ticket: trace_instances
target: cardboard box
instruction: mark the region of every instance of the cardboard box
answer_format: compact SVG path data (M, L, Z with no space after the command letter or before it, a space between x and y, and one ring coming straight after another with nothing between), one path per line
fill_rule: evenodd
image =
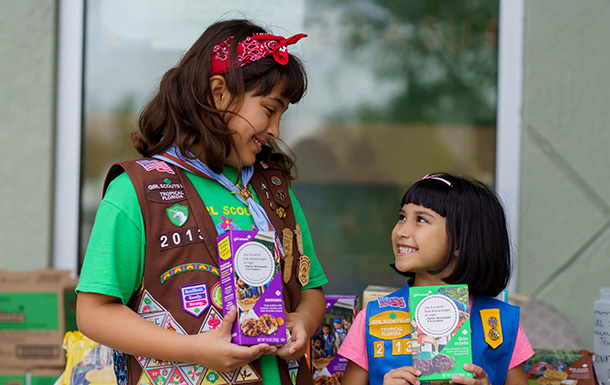
M551 349L534 349L535 354L523 364L524 365L530 385L597 385L598 382L593 369L592 358L592 353L585 350Z
M467 285L445 285L443 286L420 286L410 288L409 296L411 317L412 335L411 347L414 366L421 370L423 374L418 378L422 383L436 381L448 382L453 375L472 377L472 373L465 371L462 366L466 363L472 363L470 318L469 309L468 289Z
M368 285L365 289L363 293L362 300L362 309L365 309L368 303L372 300L379 298L396 291L400 288L396 287L388 286Z
M340 383L342 376L347 364L347 359L337 355L337 351L352 324L357 312L358 297L347 295L326 295L326 313L320 326L311 340L310 349L310 365L314 380L316 385L335 384Z
M7 368L5 369L0 369L0 385L53 385L63 373L63 369L57 368L46 368L26 370L27 369L19 369Z
M71 329L76 327L75 314L75 298L74 289L76 282L70 279L70 271L44 269L26 272L16 272L0 271L0 342L0 368L26 368L49 366L63 366L65 362L65 352L62 347L63 338L69 324Z
M233 324L232 341L240 345L249 345L263 343L281 345L287 343L287 336L285 324L285 314L282 290L282 275L280 271L279 249L274 232L262 231L233 230L223 234L217 238L219 257L219 266L224 316L233 305L238 308L237 321Z

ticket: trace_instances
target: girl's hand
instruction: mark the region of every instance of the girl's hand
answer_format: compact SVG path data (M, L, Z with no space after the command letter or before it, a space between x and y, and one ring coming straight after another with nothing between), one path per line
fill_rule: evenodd
M193 336L193 340L196 345L192 345L193 349L202 353L198 363L221 372L227 372L241 367L257 359L264 354L276 354L277 347L266 344L260 344L246 347L237 345L231 342L231 330L236 317L237 310L233 306L224 318L222 323L217 329Z
M295 312L286 314L286 329L290 331L291 335L291 343L278 347L277 351L277 355L284 360L292 360L301 358L306 351L309 340L306 330L306 319L302 314Z
M490 385L489 379L487 374L483 368L479 366L472 364L464 364L464 369L474 374L474 378L470 378L461 376L452 376L451 382L455 384L476 385Z
M422 373L420 370L412 366L405 366L389 371L384 377L383 385L402 385L406 384L419 385L420 381L417 379Z

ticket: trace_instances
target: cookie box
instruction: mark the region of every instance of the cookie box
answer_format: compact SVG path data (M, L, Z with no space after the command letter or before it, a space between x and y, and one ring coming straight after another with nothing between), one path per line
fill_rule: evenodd
M321 324L312 338L310 346L311 362L311 372L312 370L315 385L322 385L339 384L347 364L347 359L336 354L338 349L350 328L356 315L358 302L358 297L350 295L326 295L326 313Z
M593 369L592 357L592 353L585 350L557 349L538 349L534 349L535 354L524 363L524 365L530 385L597 385L598 382Z
M410 288L410 304L412 335L412 349L413 365L422 371L423 375L418 378L422 383L436 381L446 382L454 375L473 377L472 373L465 371L462 366L466 363L472 363L471 336L468 285L445 285L443 286L423 286Z
M232 342L241 345L250 345L262 343L279 345L287 343L287 336L285 324L285 315L282 288L282 276L280 272L280 259L279 247L274 232L268 231L257 231L233 230L223 234L217 238L220 278L224 316L233 305L237 308L237 318L233 326L232 335Z

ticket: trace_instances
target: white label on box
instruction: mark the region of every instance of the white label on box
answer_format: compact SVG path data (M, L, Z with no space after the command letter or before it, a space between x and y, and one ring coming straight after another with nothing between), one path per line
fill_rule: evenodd
M418 327L422 330L424 334L434 337L439 337L448 334L456 328L459 320L459 313L456 305L451 299L443 295L434 294L422 299L416 308L414 318L417 323Z
M244 244L236 251L234 259L234 264L237 275L247 284L251 286L264 286L272 280L275 270L275 262L271 251L262 244L257 242L249 242Z

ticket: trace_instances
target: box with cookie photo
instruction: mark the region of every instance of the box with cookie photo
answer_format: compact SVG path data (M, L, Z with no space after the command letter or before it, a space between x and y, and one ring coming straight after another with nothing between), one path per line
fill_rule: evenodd
M523 364L525 368L530 385L597 385L598 383L593 369L592 358L592 354L586 350L558 349L534 349L535 354Z
M442 286L422 286L410 288L410 300L412 335L411 347L414 366L423 372L419 379L423 383L435 381L445 382L450 380L453 375L472 377L472 373L465 371L462 366L466 363L472 363L469 303L467 285L446 285Z
M287 343L287 335L284 318L284 305L282 291L278 242L273 231L259 231L233 230L223 234L217 238L220 278L224 316L232 306L237 306L237 318L232 331L232 342L241 345L250 345L262 343L279 345Z
M326 313L320 326L312 338L310 350L311 354L311 368L313 375L315 385L339 385L345 369L347 365L347 359L336 354L338 350L352 324L357 311L357 307L358 297L347 295L326 295Z

